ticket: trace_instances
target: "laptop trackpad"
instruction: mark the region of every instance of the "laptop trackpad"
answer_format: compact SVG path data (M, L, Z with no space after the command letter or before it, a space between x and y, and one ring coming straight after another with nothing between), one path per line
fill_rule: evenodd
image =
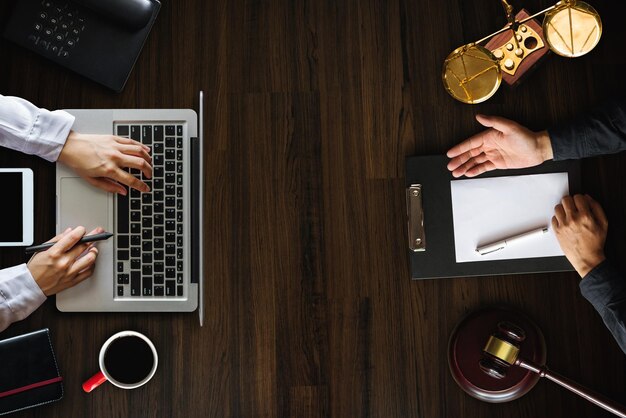
M59 231L62 231L69 227L84 226L88 232L99 226L103 227L106 230L110 230L108 225L109 193L96 189L81 178L69 178L60 178L60 183L59 208L60 212L59 221Z

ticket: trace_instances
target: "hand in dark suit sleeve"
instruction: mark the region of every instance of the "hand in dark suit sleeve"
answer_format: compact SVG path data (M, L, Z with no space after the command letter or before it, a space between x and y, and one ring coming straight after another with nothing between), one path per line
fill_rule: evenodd
M626 353L626 282L625 277L621 274L611 265L609 261L605 260L593 269L584 277L580 283L581 294L591 303L602 318L605 324L612 334L624 353Z
M565 255L580 276L584 277L595 267L605 260L604 248L608 227L608 220L600 204L587 195L576 195L572 197L566 195L555 208L555 214L552 219L552 228Z
M589 113L565 124L549 129L548 131L551 142L554 160L576 159L620 152L626 150L626 97L608 102Z
M547 131L534 132L511 120L496 116L477 115L476 119L479 123L488 128L451 148L446 155L451 158L447 166L452 173L454 177L466 176L471 177L496 169L526 168L538 165L552 158L552 149Z

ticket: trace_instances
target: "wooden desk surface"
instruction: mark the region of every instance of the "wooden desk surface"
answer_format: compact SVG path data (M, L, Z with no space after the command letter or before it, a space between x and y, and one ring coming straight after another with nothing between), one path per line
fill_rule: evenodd
M200 329L196 314L62 314L56 310L53 297L31 316L0 334L2 338L49 326L65 381L65 397L61 402L15 415L45 417L497 417L598 417L610 415L549 382L542 381L525 397L509 404L491 405L470 398L457 387L448 371L446 348L450 331L464 314L486 304L505 303L524 310L538 322L547 337L549 366L626 405L625 358L593 309L580 295L575 273L409 281L403 182L405 156L441 152L482 128L473 119L477 112L506 115L536 130L567 119L612 95L625 93L624 73L625 7L622 1L590 0L603 17L604 31L599 47L587 56L571 60L552 55L514 92L502 87L495 97L480 106L463 105L450 98L441 86L441 65L448 52L467 41L476 40L505 23L499 1L388 0L251 1L231 0L166 1L123 94L115 94L4 40L0 41L0 93L24 97L46 108L195 108L198 89L206 92L206 285L206 324ZM109 335L125 328L147 333L159 350L160 364L154 380L138 390L124 391L107 384L88 396L79 386L96 368L99 347ZM619 262L623 258L626 206L624 194L624 154L584 161L584 188L604 205L611 221L608 254ZM37 158L2 149L0 166L32 167L36 180L36 242L54 235L54 166ZM0 264L5 267L25 261L20 249L1 249ZM522 6L534 12L552 4L547 1L527 0ZM0 17L8 15L9 5L1 2Z

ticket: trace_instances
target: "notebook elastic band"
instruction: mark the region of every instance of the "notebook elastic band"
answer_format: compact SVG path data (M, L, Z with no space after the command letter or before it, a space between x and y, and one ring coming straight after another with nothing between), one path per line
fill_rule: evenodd
M18 388L3 392L0 392L0 398L2 398L33 389L40 387L45 386L62 381L62 377L59 376L48 380L38 382L31 384Z

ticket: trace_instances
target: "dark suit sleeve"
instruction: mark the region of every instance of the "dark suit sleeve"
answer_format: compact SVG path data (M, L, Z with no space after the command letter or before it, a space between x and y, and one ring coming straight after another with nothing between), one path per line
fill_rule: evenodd
M626 282L623 275L618 272L610 263L609 261L605 260L586 275L580 282L580 287L582 295L591 303L602 318L605 324L612 334L624 353L626 353Z
M626 149L626 97L608 102L591 113L566 124L552 128L548 130L553 150L554 160L576 159L620 152Z

